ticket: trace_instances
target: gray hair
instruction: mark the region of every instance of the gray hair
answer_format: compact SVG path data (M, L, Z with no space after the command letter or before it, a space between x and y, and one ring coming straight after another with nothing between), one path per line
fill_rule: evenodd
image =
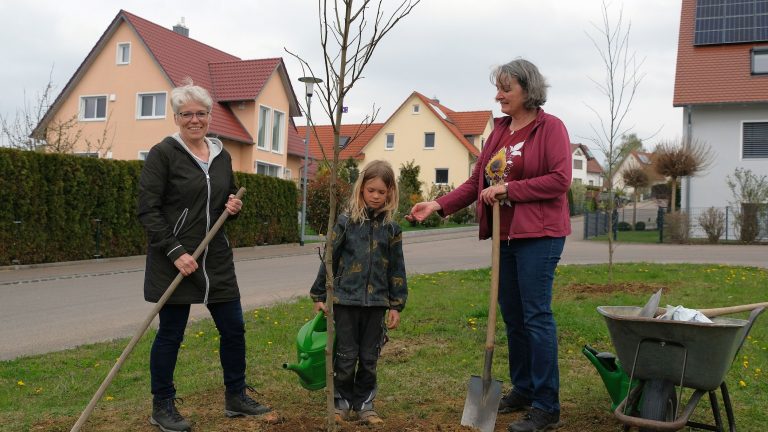
M180 107L191 101L197 102L205 106L209 113L212 109L213 101L208 91L202 87L194 85L191 78L187 77L182 81L182 85L171 90L171 105L174 113L178 114Z
M527 94L527 96L524 106L527 109L535 109L543 105L547 99L547 89L549 86L544 77L533 63L521 58L518 58L503 65L496 67L491 74L491 82L495 85L499 83L505 84L511 79L515 79Z

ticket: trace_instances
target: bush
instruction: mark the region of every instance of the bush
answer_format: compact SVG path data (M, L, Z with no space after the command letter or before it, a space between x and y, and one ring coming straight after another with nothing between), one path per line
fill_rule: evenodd
M646 229L646 225L645 222L641 221L637 221L635 225L635 230L638 231L643 231Z
M698 222L705 232L710 243L717 243L724 232L725 228L725 216L723 211L714 207L710 207L702 214L698 218Z
M330 173L327 171L317 172L317 175L307 184L307 225L316 232L325 235L327 232L327 226L330 209ZM336 218L343 211L348 202L352 187L349 183L342 181L337 181L335 189L336 204Z
M666 214L664 218L664 242L684 244L689 242L689 231L690 227L688 215L684 212L677 211L673 213Z
M470 223L474 221L475 213L475 203L458 211L452 214L448 217L449 221L458 224L463 224Z
M620 231L629 231L632 229L632 225L628 222L624 221L622 221L617 224L617 230Z

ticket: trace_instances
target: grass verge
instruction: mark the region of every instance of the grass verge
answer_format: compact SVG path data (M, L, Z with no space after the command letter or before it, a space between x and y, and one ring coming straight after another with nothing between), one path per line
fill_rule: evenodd
M393 332L380 360L378 409L394 431L455 431L460 419L469 375L481 373L487 313L488 269L411 276L409 303L400 328ZM587 342L599 350L614 351L603 319L594 309L599 305L643 305L652 292L663 286L662 304L704 308L766 301L768 270L754 268L706 265L663 265L639 263L614 265L614 284L608 285L605 265L560 266L555 279L554 306L560 341L559 357L564 431L619 431L621 426L608 411L610 400L595 369L579 351ZM324 419L325 393L309 392L299 387L296 376L280 368L283 362L295 360L294 338L299 327L313 315L308 299L246 312L249 381L261 394L258 399L276 408L287 419L283 425L268 425L253 419L225 419L223 415L223 392L218 357L218 335L210 319L189 324L177 366L176 385L185 403L179 409L194 422L196 430L317 431ZM68 431L126 345L126 339L32 357L0 362L0 431ZM155 431L146 421L150 408L148 357L153 334L150 330L135 349L85 427L85 431ZM761 430L768 421L768 314L757 321L726 377L740 430ZM505 333L499 323L493 375L507 383ZM711 419L706 396L697 407L695 419L711 423ZM499 415L496 428L502 431L517 414ZM365 430L352 427L343 430Z

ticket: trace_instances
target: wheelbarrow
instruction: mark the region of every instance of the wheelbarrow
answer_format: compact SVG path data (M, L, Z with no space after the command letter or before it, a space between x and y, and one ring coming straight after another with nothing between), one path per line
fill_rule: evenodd
M615 348L619 366L628 377L626 388L627 394L614 410L614 415L624 426L624 431L636 426L642 431L678 431L687 426L698 429L724 431L716 390L720 389L730 431L735 432L735 422L728 390L724 379L735 357L747 336L753 324L764 308L760 307L753 309L747 320L719 317L715 317L708 323L662 320L640 316L641 307L621 306L600 306L597 311L605 318L611 339ZM693 422L690 418L697 404L705 394L709 394L715 425ZM693 390L689 400L681 411L683 387Z

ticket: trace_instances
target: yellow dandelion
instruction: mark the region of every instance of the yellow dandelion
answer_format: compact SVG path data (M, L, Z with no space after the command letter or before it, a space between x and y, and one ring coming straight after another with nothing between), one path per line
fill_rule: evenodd
M106 401L110 401L114 400L114 397L112 396L106 396L105 399Z
M757 368L754 370L755 374L760 374L762 372L761 368Z
M35 393L38 394L42 393L43 389L42 387L39 387L35 389Z
M98 368L100 365L100 363L95 363L93 367L96 368Z
M268 341L268 345L272 345L272 341Z
M743 367L746 368L750 367L749 366L749 362L748 361L744 361L743 363Z
M181 344L180 348L184 348L187 346L185 344Z
M740 380L739 382L739 386L742 387L746 387L747 385L747 384L744 380Z
M219 350L217 349L215 349L214 348L213 353L215 353L215 354L219 352Z
M278 325L278 321L274 321L273 323L274 325Z
M18 380L16 384L18 385L16 386L22 387L26 385L23 380Z

